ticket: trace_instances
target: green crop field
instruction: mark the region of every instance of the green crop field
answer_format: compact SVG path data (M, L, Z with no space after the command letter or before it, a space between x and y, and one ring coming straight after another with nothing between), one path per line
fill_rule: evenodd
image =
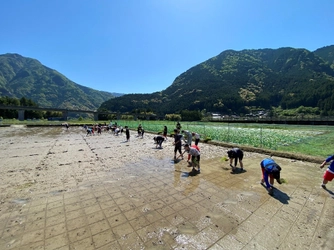
M182 129L199 133L202 140L209 138L216 141L221 141L238 145L244 145L267 149L283 151L291 153L297 153L314 156L325 157L334 153L332 148L334 141L334 127L330 126L294 125L275 125L257 124L215 123L193 122L181 122ZM156 132L154 133L162 132L164 124L168 127L168 133L171 134L177 122L161 121L119 121L119 125L128 125L131 129L135 129L140 124L144 127L145 131Z

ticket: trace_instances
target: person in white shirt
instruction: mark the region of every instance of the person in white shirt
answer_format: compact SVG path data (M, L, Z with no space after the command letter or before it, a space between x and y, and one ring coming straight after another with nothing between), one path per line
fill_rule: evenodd
M200 140L200 135L198 133L192 132L192 135L195 139L195 144L197 147Z

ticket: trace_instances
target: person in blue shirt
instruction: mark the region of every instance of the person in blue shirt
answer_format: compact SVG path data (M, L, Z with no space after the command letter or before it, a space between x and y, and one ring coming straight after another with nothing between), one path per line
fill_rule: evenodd
M281 183L280 178L280 174L281 168L273 159L269 158L265 158L265 159L261 161L260 165L262 170L262 178L261 183L263 186L265 182L265 184L269 194L272 195L273 194L273 190L274 180L275 178L280 185ZM270 179L268 182L268 178Z
M323 162L320 166L321 170L326 164L330 163L329 167L326 170L323 176L323 182L321 186L322 186L322 188L326 189L326 183L327 185L328 181L332 181L334 177L334 155L327 157L327 159L323 161Z

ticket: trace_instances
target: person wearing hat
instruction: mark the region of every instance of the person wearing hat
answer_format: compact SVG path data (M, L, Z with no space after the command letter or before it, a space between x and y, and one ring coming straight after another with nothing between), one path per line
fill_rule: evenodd
M261 184L264 185L265 182L265 184L269 194L272 195L273 193L273 188L275 178L276 180L280 185L281 183L280 178L280 174L281 168L273 159L269 158L265 158L265 159L261 161L260 166L261 166L262 174ZM269 177L269 182L268 180Z

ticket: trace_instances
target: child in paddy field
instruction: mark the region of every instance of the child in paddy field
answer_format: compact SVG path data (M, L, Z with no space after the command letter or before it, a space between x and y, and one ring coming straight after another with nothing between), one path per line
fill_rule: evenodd
M128 126L125 126L126 140L128 143L130 140L130 132Z
M153 138L156 144L156 148L162 148L162 144L165 139L165 137L159 135Z
M87 128L86 132L87 130L87 135L86 136L90 135L94 135L94 129L92 128L87 127Z
M187 130L183 130L180 132L186 136L186 143L189 145L193 144L192 143L192 133Z
M200 140L200 135L198 133L192 132L192 135L195 139L195 145L197 146Z
M334 177L334 155L330 155L332 156L327 157L327 159L323 161L323 162L320 166L321 169L328 163L330 162L330 164L328 168L326 170L323 176L323 182L321 186L322 188L326 189L326 183L327 185L328 181L332 181Z
M187 161L191 167L192 163L190 161L189 163L191 156L191 154L188 153L188 157ZM198 150L200 153L200 148L196 145L191 145L190 148L194 148Z
M176 154L178 151L180 155L178 157L182 156L182 160L183 158L182 151L181 146L182 148L182 142L183 136L180 134L179 134L177 129L174 129L174 143L173 141L174 149L174 160L176 160L177 159Z
M164 126L163 133L163 135L167 141L167 133L168 131L167 126Z
M239 160L241 171L243 171L243 161L242 163L243 157L243 151L238 148L234 148L232 149L227 151L228 156L230 160L230 166L232 167L232 171L235 171L238 161ZM234 158L234 166L232 165L233 161Z
M260 164L262 172L262 178L261 183L263 186L265 182L265 184L269 194L272 195L273 194L273 190L274 180L275 178L280 185L281 183L280 178L280 174L281 168L274 160L270 158L265 158L267 159L262 160ZM269 182L268 179L268 178L270 178Z
M181 154L183 155L186 152L188 152L188 159L189 167L191 167L193 168L192 171L198 173L200 173L200 150L198 146L194 145L190 147L189 144L185 144L184 147L185 151ZM191 155L191 162L189 162L190 158ZM196 165L198 169L197 170L195 169Z

